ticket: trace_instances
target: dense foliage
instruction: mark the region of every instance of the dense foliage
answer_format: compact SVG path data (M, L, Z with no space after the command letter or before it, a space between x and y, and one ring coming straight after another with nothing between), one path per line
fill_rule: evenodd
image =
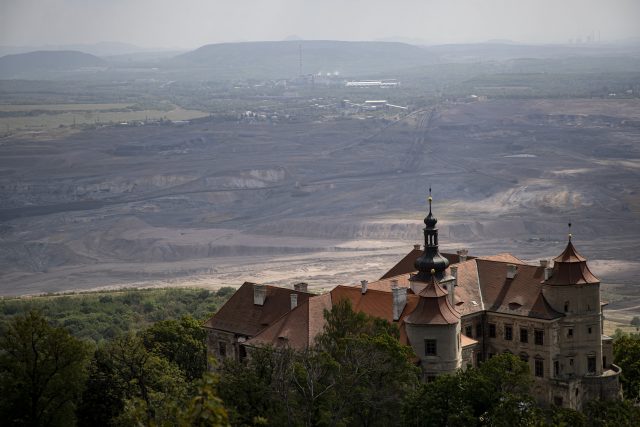
M640 402L640 334L625 334L617 330L614 341L614 361L622 370L620 379L623 387L625 398Z
M36 426L45 425L67 425L74 417L75 406L80 395L85 377L85 368L88 352L87 345L69 334L65 329L52 327L37 313L31 312L15 319L0 337L0 415L0 419L12 425Z
M325 312L327 323L325 330L310 349L300 352L287 347L254 349L246 364L227 360L221 370L220 395L229 409L231 420L234 425L253 425L264 423L271 425L393 425L397 423L398 411L406 395L419 385L418 371L411 361L413 350L399 343L397 327L385 321L354 312L347 301L333 305L331 312Z
M640 409L629 400L609 402L589 401L582 413L570 409L538 406L531 397L532 378L527 364L509 353L494 357L478 367L440 377L427 384L420 382L411 347L400 344L398 328L389 322L354 312L348 302L341 302L325 313L326 326L311 347L302 351L285 346L253 349L246 360L239 362L228 359L214 371L207 371L205 335L197 320L189 316L158 321L98 342L78 338L36 310L18 314L4 320L0 343L0 420L8 425L53 426L227 426L282 425L301 426L322 425L345 426L550 426L619 427L640 425ZM625 392L631 397L638 389L638 368L640 336L617 334L615 342L615 361L623 367Z
M114 292L104 292L24 298L8 298L0 299L0 327L10 321L13 316L33 310L39 311L57 326L62 326L76 337L97 342L103 339L110 339L131 331L138 331L158 321L174 319L187 315L199 320L204 320L211 316L234 292L234 288L226 287L215 292L201 289L174 288L168 289L129 290Z

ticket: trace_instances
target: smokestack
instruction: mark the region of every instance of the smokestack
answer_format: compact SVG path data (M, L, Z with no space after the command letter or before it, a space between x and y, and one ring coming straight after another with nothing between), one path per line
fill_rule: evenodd
M294 284L294 289L295 291L304 292L308 292L308 284L304 282L302 282Z
M512 279L515 277L517 268L516 265L512 264L507 264L507 279Z
M254 295L254 305L256 305L263 306L266 299L266 285L255 284L253 285Z
M404 308L406 304L407 298L407 288L400 288L396 287L392 288L392 292L393 302L392 300L393 308L392 306L393 312L393 320L398 321Z
M361 292L362 294L366 294L368 286L368 281L366 280L361 280Z
M457 286L457 282L458 266L454 266L456 265L450 267L451 277L452 275L453 279L450 283L449 298L451 305L455 307L455 287Z
M459 257L459 262L463 262L467 260L468 254L468 249L459 249L458 251L457 249L457 254Z
M295 293L291 293L290 296L291 310L292 310L297 307L298 295Z

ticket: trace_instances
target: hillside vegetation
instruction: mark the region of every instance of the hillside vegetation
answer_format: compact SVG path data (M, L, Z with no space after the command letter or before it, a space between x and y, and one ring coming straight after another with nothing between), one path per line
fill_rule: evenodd
M216 292L207 290L170 288L164 289L132 290L78 294L44 296L40 297L0 299L0 329L15 317L33 310L40 312L50 320L54 325L63 327L76 337L99 342L105 339L110 339L127 332L135 332L143 329L158 321L179 319L187 315L201 321L205 320L217 311L234 292L233 288L222 288Z

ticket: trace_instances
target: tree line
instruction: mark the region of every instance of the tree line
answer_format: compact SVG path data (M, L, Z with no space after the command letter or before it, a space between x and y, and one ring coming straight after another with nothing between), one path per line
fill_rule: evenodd
M345 300L326 312L326 327L309 349L295 350L285 345L250 349L248 358L240 362L228 359L218 366L207 360L206 337L200 321L190 316L159 321L137 331L129 331L99 342L74 337L64 326L57 326L36 309L16 316L2 325L0 341L0 419L3 425L28 426L260 426L391 426L640 426L640 410L634 403L640 396L640 336L617 334L615 342L615 360L623 369L622 381L627 401L589 402L583 413L564 408L539 406L531 396L532 377L527 365L514 355L495 356L478 367L439 377L434 382L422 383L411 347L400 344L397 326L356 311Z

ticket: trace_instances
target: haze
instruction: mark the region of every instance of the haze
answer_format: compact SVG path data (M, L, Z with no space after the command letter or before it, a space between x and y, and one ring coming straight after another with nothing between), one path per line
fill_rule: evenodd
M227 1L189 0L180 1L162 0L84 0L3 0L0 4L0 45L30 46L113 41L130 43L145 47L170 47L191 48L209 43L239 41L280 40L289 37L308 39L373 40L389 39L429 44L478 42L497 39L528 43L563 43L589 40L607 42L640 37L640 3L636 0L565 0L560 2L556 0L409 0L405 1L361 0L348 1L332 0L263 0Z

